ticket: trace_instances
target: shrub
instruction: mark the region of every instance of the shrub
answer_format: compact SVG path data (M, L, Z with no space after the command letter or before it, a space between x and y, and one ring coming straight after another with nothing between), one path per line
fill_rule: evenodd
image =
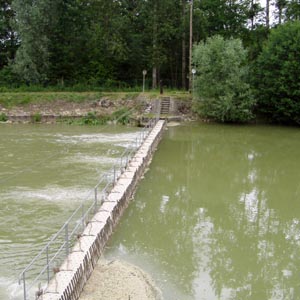
M42 115L39 113L34 113L31 117L31 119L33 123L37 123L41 122L42 118Z
M130 119L130 112L128 108L123 108L121 109L116 111L112 114L111 119L123 125L125 125L129 123Z
M222 37L217 35L207 40L206 43L202 42L194 47L193 58L197 71L197 75L195 85L195 90L196 98L194 102L194 107L197 113L201 116L214 119L214 120L224 122L245 122L253 118L252 109L254 105L254 99L249 85L246 81L248 74L248 69L245 64L247 57L247 53L239 39L234 39L226 40Z
M289 123L300 124L300 83L299 79L300 69L300 22L296 21L291 23L287 23L272 30L269 38L262 52L258 58L254 72L254 82L258 99L258 109L273 121L280 123Z
M1 113L0 116L0 122L4 122L8 121L8 117L7 116L5 113Z

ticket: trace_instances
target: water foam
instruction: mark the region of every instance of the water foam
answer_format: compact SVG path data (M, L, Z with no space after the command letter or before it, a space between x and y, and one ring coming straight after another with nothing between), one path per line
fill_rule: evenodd
M7 300L23 300L23 295L22 286L18 284L17 279L13 280L14 279L0 277L0 299Z
M130 133L106 133L88 134L74 135L70 135L56 134L55 137L55 142L61 143L74 144L80 144L84 143L88 144L99 143L108 143L113 144L117 143L123 146L125 145L121 142L127 142L134 141L138 133L139 132L134 132Z
M5 192L0 193L1 198L4 199L18 201L20 200L28 202L33 201L43 201L56 203L56 202L69 204L70 202L74 203L79 202L87 198L90 192L87 188L77 187L62 187L54 185L49 185L44 188L40 189L34 189L26 187L15 187L5 191Z

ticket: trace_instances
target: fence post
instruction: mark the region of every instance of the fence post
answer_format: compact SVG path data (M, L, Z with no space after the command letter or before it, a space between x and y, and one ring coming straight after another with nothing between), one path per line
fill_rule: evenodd
M24 300L27 300L26 291L26 283L25 272L23 272L23 286L24 296Z
M97 211L98 199L97 187L95 187L94 192L95 197L94 206L94 213L96 214Z
M83 230L85 227L84 212L84 205L82 202L81 208L81 212L82 218L81 216L82 222L82 226Z
M50 276L49 261L49 248L47 245L46 252L47 266L47 279L49 285L50 280Z
M116 180L116 166L114 165L113 169L114 175L113 184L115 184Z
M70 255L69 254L69 238L68 227L68 223L65 223L65 235L66 251L66 256Z

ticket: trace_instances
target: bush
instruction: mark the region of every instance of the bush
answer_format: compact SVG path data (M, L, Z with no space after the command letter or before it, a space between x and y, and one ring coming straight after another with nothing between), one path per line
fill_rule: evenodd
M6 114L5 113L1 113L0 116L0 122L7 122L8 120L8 118Z
M247 57L247 53L239 39L234 39L226 40L220 36L215 36L208 39L206 43L202 42L194 47L193 58L197 71L195 85L195 90L196 98L194 102L194 108L199 115L203 117L211 118L217 121L226 122L246 122L253 118L252 109L254 105L254 99L250 89L250 85L245 81L248 77L248 69L245 64Z
M41 114L37 112L38 113L34 113L31 117L32 122L35 123L40 123L42 119L42 115Z
M121 109L114 112L113 113L111 117L112 120L115 121L120 124L125 125L129 123L130 119L130 115L131 113L129 109L127 108L121 108Z
M258 101L258 110L268 116L273 122L284 123L289 123L300 124L300 83L299 79L300 69L300 22L296 21L291 23L287 23L272 30L269 38L262 52L258 58L254 72L254 80Z

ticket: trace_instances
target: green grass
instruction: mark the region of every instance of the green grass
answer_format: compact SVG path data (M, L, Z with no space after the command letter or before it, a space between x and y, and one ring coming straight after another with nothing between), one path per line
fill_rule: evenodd
M105 97L113 101L122 100L135 99L142 93L138 92L96 92L92 91L80 92L68 92L64 91L60 92L52 91L44 90L46 91L28 92L21 91L19 92L14 91L9 93L8 91L0 93L0 105L6 108L10 108L16 106L32 104L39 103L48 103L54 101L76 102L79 103L87 101L95 101L99 100L104 97ZM144 94L145 98L151 99L155 99L161 96L168 96L179 99L191 99L191 95L187 92L183 91L169 90L165 90L163 95L159 95L159 90L152 91L146 92Z

